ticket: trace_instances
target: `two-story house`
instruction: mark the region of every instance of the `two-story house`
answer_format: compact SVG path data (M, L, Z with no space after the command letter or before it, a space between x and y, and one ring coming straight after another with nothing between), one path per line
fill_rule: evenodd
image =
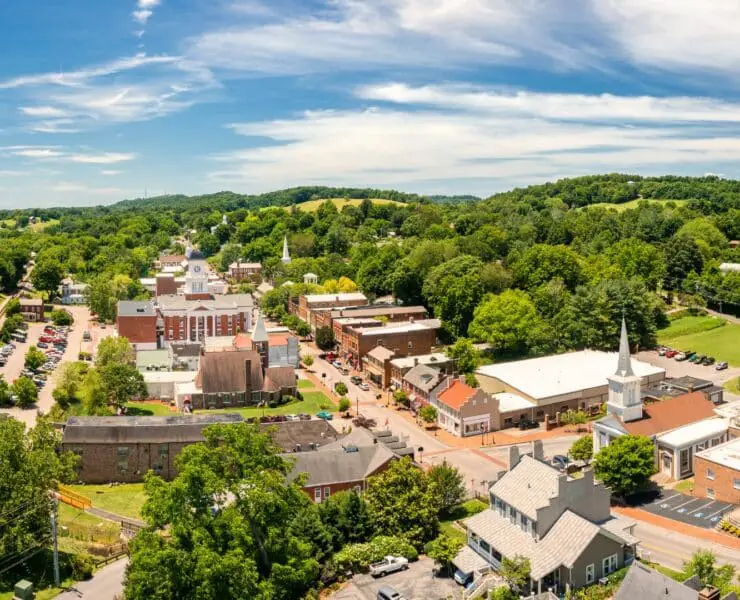
M534 442L532 456L526 455L520 457L518 447L509 448L509 469L489 490L491 507L465 521L468 533L468 545L459 555L459 562L472 572L488 568L499 569L504 558L528 557L531 567L530 590L538 593L551 588L562 592L591 584L633 561L638 540L632 535L633 523L612 517L610 513L610 492L601 482L595 482L592 469L586 469L581 479L574 479L552 467L544 461L542 442Z

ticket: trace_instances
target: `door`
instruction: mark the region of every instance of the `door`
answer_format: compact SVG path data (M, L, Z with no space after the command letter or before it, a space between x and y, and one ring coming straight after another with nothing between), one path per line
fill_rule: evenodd
M662 458L662 472L668 476L672 476L672 458L671 454L667 453L663 453Z
M590 584L594 583L595 579L595 564L591 564L587 565L586 570L586 584Z

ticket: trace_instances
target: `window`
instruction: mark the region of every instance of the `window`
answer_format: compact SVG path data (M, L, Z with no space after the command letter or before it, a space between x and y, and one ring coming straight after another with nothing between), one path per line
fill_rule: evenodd
M126 474L128 469L129 455L129 447L117 447L117 473L120 475Z
M706 491L707 498L714 499L715 499L715 494L714 489L710 488L707 488Z
M607 557L602 560L602 576L606 576L613 572L617 570L618 564L618 557L616 553L612 555Z
M484 552L489 553L490 553L490 545L485 541L481 539L479 542L479 546Z
M360 485L357 485L353 488L355 492L359 494L362 490Z
M740 490L740 479L734 479L733 481L733 485L734 489Z
M708 468L706 473L707 479L712 480L714 480L715 476L714 472L712 468Z
M314 496L315 502L319 502L320 503L322 499L321 492L321 487L316 487L318 488L314 488Z
M326 486L328 487L324 487L324 498L327 499L330 497L330 491L331 493L330 487Z
M594 583L595 579L595 564L591 564L587 565L586 570L586 584L590 584Z

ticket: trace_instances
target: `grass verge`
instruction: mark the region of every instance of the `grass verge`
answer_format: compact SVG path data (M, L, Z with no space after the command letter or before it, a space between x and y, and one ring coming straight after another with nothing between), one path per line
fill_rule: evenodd
M168 406L159 402L127 402L127 414L130 416L171 416L177 413Z
M141 509L146 499L143 483L128 483L130 484L106 485L88 485L84 484L68 486L78 493L90 499L94 507L122 516L141 519Z
M298 390L299 389L312 389L316 387L312 381L305 379L299 379L297 383Z
M210 412L225 412L238 413L247 418L274 415L283 415L304 413L309 414L315 414L320 411L325 410L329 412L337 412L337 406L322 392L314 391L316 392L302 392L303 400L288 403L272 408L267 407L263 408L259 407L239 407L231 408L198 410L197 413Z
M440 521L440 531L445 534L455 539L458 539L465 543L467 539L467 534L455 525L456 521L464 519L474 515L489 507L486 503L477 499L471 499L453 508L448 518Z

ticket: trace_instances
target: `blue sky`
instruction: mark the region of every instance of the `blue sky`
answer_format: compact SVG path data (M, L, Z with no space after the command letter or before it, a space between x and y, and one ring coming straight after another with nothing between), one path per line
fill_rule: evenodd
M126 198L165 193L195 194L225 190L256 193L303 184L370 186L424 193L486 194L564 176L617 171L650 174L716 174L740 178L740 101L735 69L740 59L740 4L735 0L688 0L115 0L47 0L43 2L0 2L0 208L111 203Z

